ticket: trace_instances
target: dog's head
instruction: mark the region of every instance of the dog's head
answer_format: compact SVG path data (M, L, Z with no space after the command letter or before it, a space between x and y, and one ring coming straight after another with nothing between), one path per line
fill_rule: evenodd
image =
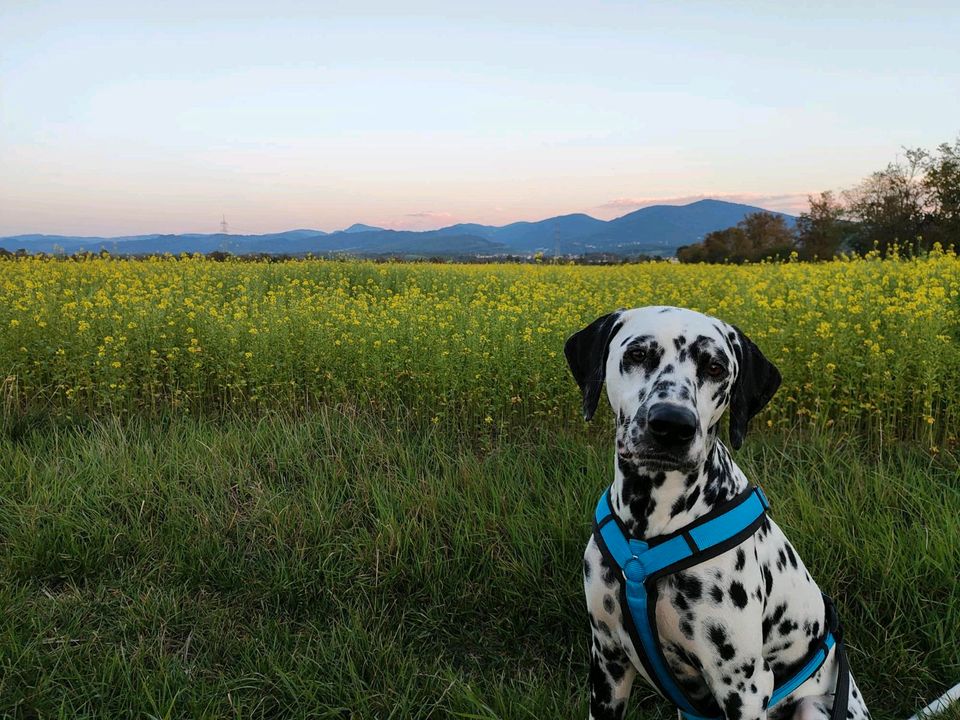
M671 307L648 307L617 311L601 317L568 338L564 350L570 369L582 392L584 418L590 421L597 407L602 386L606 382L608 398L617 418L617 450L620 460L658 469L690 470L704 463L710 452L722 414L730 407L730 441L736 450L742 445L749 421L767 404L781 383L780 372L738 328L692 310Z

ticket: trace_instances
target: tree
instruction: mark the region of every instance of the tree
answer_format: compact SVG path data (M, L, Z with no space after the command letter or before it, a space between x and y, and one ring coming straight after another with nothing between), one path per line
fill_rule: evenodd
M748 215L736 226L707 234L701 243L678 248L677 257L682 262L742 262L785 257L795 248L804 260L832 258L844 246L862 255L876 248L885 254L896 244L903 254L925 253L936 241L947 247L960 247L960 140L959 136L953 143L943 143L931 152L921 148L905 149L903 157L874 173L837 198L829 191L808 197L810 208L798 218L796 230L792 231L780 216L764 212Z
M738 263L761 260L765 258L786 258L794 248L795 241L793 232L786 222L783 216L766 212L756 212L746 216L736 226L708 233L701 243L677 249L677 257L682 262L706 262L717 263L727 261Z
M855 188L844 193L851 218L859 223L858 231L851 240L852 248L862 254L876 247L884 254L895 244L910 253L926 250L929 246L929 241L923 237L927 218L927 191L922 181L923 168L930 156L922 149L905 150L905 160L890 163L886 169L874 173Z
M845 209L829 190L817 196L808 196L809 210L801 214L797 221L797 245L801 258L807 260L831 258L835 256L846 238L852 234L851 224L845 219Z
M696 243L696 244L678 247L676 253L678 261L682 263L689 263L706 262L702 243Z
M928 225L931 239L939 241L946 246L960 244L960 137L952 144L942 143L935 152L926 156L923 163L924 176L922 182L930 214Z
M786 258L794 250L796 241L794 233L782 215L766 212L756 212L746 216L737 226L743 230L746 240L744 259L756 261L766 258Z

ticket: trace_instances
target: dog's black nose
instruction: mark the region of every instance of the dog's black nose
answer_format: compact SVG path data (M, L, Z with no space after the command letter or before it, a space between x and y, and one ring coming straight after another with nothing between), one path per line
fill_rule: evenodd
M675 445L691 441L695 435L697 427L697 417L690 409L668 403L659 403L651 407L648 412L648 425L650 433L660 444Z

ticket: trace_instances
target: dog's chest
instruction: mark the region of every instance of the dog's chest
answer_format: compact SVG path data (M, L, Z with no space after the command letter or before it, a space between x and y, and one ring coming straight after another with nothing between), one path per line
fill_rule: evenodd
M738 546L702 563L657 581L657 626L665 659L677 679L692 698L704 697L709 692L701 677L704 664L733 667L759 656L767 662L776 677L785 676L807 656L811 644L819 640L823 631L823 605L819 590L790 544L772 521L767 521L756 533Z

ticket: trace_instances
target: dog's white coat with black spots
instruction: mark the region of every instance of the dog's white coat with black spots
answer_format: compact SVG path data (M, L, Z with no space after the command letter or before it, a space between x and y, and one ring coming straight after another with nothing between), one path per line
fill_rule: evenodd
M691 310L667 307L646 307L607 314L572 336L564 347L568 363L583 393L584 417L589 420L596 410L603 384L617 420L615 466L611 495L614 511L632 537L646 539L675 531L740 493L749 483L718 437L721 417L730 409L730 442L736 450L742 444L749 420L767 404L781 382L780 374L749 338L732 325ZM678 682L692 700L714 699L728 720L751 720L768 717L767 705L774 687L798 671L810 649L824 635L825 611L820 589L776 523L767 517L759 529L739 546L695 566L659 580L656 621L665 659ZM619 576L605 560L592 536L584 554L583 575L591 626L590 717L599 720L623 718L636 674L646 675L621 617ZM835 649L817 673L770 711L770 718L829 719L838 669ZM856 720L870 717L861 695L851 677L847 719Z

